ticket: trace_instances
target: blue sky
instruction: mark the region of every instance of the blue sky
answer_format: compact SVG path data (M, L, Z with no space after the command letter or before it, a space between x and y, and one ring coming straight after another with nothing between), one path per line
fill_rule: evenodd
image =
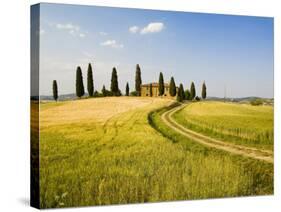
M130 83L130 90L134 90L135 69L136 63L140 64L143 83L158 81L159 71L163 72L165 81L169 82L171 75L175 78L176 84L183 83L184 88L189 88L193 80L196 86L197 93L201 95L201 84L206 80L208 96L224 97L224 85L226 88L228 97L241 97L250 96L273 97L273 18L237 16L195 13L162 11L103 7L54 4L41 4L40 15L40 95L52 95L52 80L57 79L60 94L75 93L75 81L76 67L81 65L86 89L86 76L88 63L92 63L95 90L101 90L103 83L109 90L112 66L117 68L120 89L124 93L126 81Z

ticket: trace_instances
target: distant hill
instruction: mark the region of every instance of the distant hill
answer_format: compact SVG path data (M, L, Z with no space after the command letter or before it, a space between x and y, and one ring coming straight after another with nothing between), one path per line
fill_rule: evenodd
M248 97L246 97L230 98L212 97L207 97L207 100L221 101L234 102L244 103L248 103L252 101L257 99L261 99L262 101L266 103L271 104L275 101L274 100L273 98L263 98L252 96ZM69 94L59 95L58 101L59 100L60 101L73 100L77 99L76 95L73 93L74 94ZM53 100L53 96L43 95L41 95L40 98L40 100ZM84 95L87 96L87 94Z
M69 94L59 95L58 101L59 99L59 101L72 100L77 99L76 95L73 93L74 94ZM40 100L53 100L53 96L43 95L41 95L40 98Z
M208 97L207 100L224 101L231 102L248 103L250 102L258 99L263 101L265 103L263 104L268 104L272 105L274 101L274 99L272 98L264 98L252 96L248 97L244 97L232 98L228 98L212 97Z

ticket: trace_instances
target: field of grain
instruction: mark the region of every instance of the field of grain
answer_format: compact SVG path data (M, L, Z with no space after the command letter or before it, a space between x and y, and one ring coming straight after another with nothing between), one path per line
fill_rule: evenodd
M206 198L272 194L273 190L273 165L258 161L246 159L206 148L182 137L169 129L161 122L160 117L162 110L152 114L151 112L170 105L173 101L162 98L118 97L110 97L53 103L55 102L41 103L40 108L40 207L45 208L94 205L117 204Z
M196 102L188 105L182 110L173 115L177 122L188 128L206 135L217 138L236 143L241 145L252 146L259 148L273 150L273 106L253 106L246 104L241 104L217 102Z

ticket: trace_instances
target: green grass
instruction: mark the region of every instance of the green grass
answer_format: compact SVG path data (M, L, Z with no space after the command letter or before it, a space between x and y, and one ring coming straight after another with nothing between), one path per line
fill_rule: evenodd
M165 137L171 140L174 144L182 146L188 154L189 160L189 165L192 165L196 171L196 169L200 170L200 175L194 175L193 177L206 182L206 185L202 184L202 188L193 190L199 193L204 192L210 193L214 188L207 183L217 179L214 178L219 178L217 183L215 186L217 197L223 197L223 195L230 196L258 195L263 194L273 194L273 164L268 163L235 155L232 155L223 151L217 150L213 148L209 148L201 145L172 130L164 124L161 119L161 115L170 108L166 107L159 110L149 113L149 121L151 125ZM195 198L201 198L200 194ZM193 183L190 187L194 187ZM212 197L209 193L208 197ZM205 176L202 178L198 176Z
M192 103L188 105L183 109L174 114L174 117L177 122L188 128L206 135L235 143L241 145L252 146L263 149L268 149L273 150L273 106L253 106L245 104L226 103L218 102L198 102L196 103Z
M97 121L92 117L87 120L62 122L58 124L51 123L49 113L53 114L71 104L67 102L58 107L54 104L42 108L43 113L39 115L42 125L40 129L40 207L45 208L95 205L134 203L139 202L146 202L223 197L272 194L273 190L273 166L259 161L246 159L206 148L184 138L167 128L160 120L160 115L164 110L152 114L151 111L161 108L170 102L158 100L138 108L131 108L127 111L114 115L103 122ZM126 103L127 99L120 99L123 108ZM70 117L80 112L74 110L72 114L67 114ZM90 103L87 107L97 101L93 99ZM112 110L116 110L116 106L112 106ZM156 129L150 126L149 121Z

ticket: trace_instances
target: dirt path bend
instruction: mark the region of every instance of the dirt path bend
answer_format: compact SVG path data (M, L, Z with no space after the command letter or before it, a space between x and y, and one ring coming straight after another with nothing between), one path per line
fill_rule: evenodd
M184 136L206 146L211 147L229 152L233 154L241 155L247 157L264 161L271 163L273 163L273 152L269 150L261 150L256 148L241 146L243 145L238 145L227 142L226 142L209 137L202 134L186 128L175 121L172 117L172 115L187 105L185 104L182 105L171 109L162 114L161 118L166 125Z

